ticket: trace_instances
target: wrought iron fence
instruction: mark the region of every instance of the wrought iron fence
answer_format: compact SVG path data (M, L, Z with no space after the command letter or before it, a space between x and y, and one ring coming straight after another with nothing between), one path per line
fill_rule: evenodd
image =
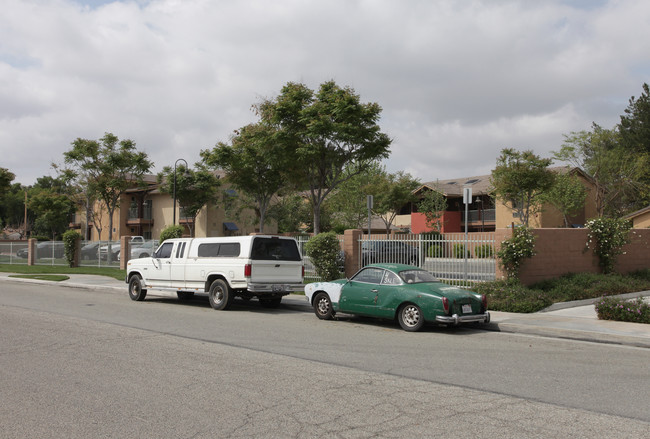
M490 281L494 280L496 276L495 241L493 232L475 233L468 233L467 237L462 233L403 235L392 236L388 238L382 235L363 236L359 242L360 266L381 262L392 263L401 263L418 266L430 272L442 281L459 286L468 287L477 282Z

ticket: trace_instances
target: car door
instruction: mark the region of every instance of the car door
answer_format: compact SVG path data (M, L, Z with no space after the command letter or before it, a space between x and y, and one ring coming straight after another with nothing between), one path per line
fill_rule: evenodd
M385 270L377 267L366 267L354 276L350 281L346 283L342 290L339 302L339 311L356 314L373 315L377 312L377 304L379 289Z
M148 274L148 280L147 284L153 287L171 287L171 258L175 242L164 242L157 250L153 257L153 262L154 268Z

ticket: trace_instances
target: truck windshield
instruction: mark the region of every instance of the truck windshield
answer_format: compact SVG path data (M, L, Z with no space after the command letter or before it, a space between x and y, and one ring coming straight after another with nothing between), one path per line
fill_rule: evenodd
M274 238L255 238L252 245L251 259L256 260L268 260L291 261L301 261L302 259L296 243L293 239L283 239L272 237Z

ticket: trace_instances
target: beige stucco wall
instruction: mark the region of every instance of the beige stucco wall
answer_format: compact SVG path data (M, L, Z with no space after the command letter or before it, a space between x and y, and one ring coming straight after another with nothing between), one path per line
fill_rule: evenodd
M119 240L121 236L144 235L146 231L150 231L153 239L158 239L162 230L173 224L173 199L169 194L155 193L148 193L143 200L152 200L152 224L143 224L140 231L137 227L128 224L128 212L131 205L132 197L136 196L136 203L143 199L133 194L123 194L120 206L114 214L113 235L113 240ZM217 207L209 206L201 210L196 219L194 227L194 236L198 237L217 236L222 236L226 234L223 227L223 222L231 222L236 224L240 230L232 234L239 235L245 235L259 231L259 225L254 225L255 213L252 209L245 209L239 212L236 219L233 215L229 216L217 203ZM108 213L102 212L102 231L100 236L94 226L89 238L93 240L108 240ZM273 234L277 233L277 224L273 221L267 219L265 226L265 233ZM181 224L178 202L176 208L176 223ZM99 204L95 204L95 211L99 212Z
M639 229L650 228L650 211L647 211L633 218L632 219L633 228Z
M533 228L560 228L565 227L563 215L553 205L546 204L541 207L540 211L532 215L529 219L529 226ZM570 224L583 224L589 219L597 217L597 213L595 197L595 188L591 182L579 175L581 181L587 192L583 211L568 219ZM511 207L498 200L496 202L496 229L510 227L512 223L521 224L519 218L513 217L513 211Z

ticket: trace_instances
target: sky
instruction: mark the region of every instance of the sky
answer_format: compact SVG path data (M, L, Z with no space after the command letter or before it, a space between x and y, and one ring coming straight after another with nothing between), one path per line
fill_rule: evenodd
M50 164L63 164L63 156L76 138L99 139L107 132L132 141L154 161L153 174L181 158L192 164L198 161L200 151L228 141L235 130L258 120L250 106L277 96L287 82L300 82L315 90L326 80L354 89L363 102L376 102L383 108L379 126L392 140L390 157L383 162L389 172L405 171L423 182L490 174L502 149L531 150L545 159L561 148L566 133L590 129L593 121L608 129L617 125L631 97L641 95L643 83L650 82L650 3L646 0L543 0L323 0L149 0L0 0L0 166L16 174L15 182L30 185L43 175L57 175Z

